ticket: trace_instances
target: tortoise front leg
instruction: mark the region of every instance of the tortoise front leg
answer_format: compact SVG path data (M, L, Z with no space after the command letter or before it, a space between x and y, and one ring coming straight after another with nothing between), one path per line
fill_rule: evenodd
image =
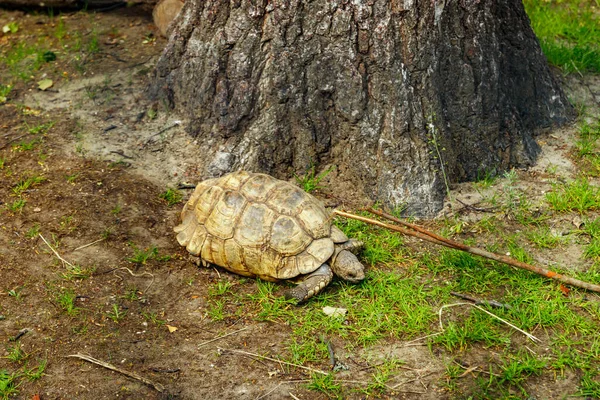
M285 291L283 296L287 299L296 299L298 303L305 301L318 293L326 287L331 281L333 277L333 272L328 264L324 264L312 273L305 276L299 284L294 288Z
M192 261L195 265L199 267L203 267L208 268L210 264L211 263L209 263L198 256L194 256L190 254L189 257L190 261Z

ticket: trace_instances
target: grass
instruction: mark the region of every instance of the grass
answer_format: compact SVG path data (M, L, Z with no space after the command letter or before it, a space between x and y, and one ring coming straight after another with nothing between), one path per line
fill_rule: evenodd
M25 81L28 81L34 78L35 73L45 62L43 58L43 55L46 50L41 47L41 45L29 45L24 42L18 42L5 52L3 62L12 76Z
M18 375L14 373L10 373L7 369L2 369L0 372L0 399L7 400L14 395L18 394L18 388L20 384L18 381Z
M94 271L94 269L90 269L82 267L78 265L73 265L67 269L67 271L60 274L61 278L67 281L78 280L82 280L86 279L90 277Z
M597 2L584 0L573 1L555 0L524 0L524 5L534 31L539 40L543 51L550 63L562 68L566 72L581 72L588 71L600 73L600 19Z
M144 249L137 248L136 246L132 245L134 252L133 256L127 259L129 261L137 264L144 265L149 260L158 257L158 247L154 246Z
M331 167L325 170L318 174L316 174L316 165L312 165L303 176L294 175L296 180L297 185L301 187L305 192L310 193L322 188L319 184L326 176L334 170L334 167Z
M55 121L51 121L46 123L30 126L26 123L25 124L29 133L32 134L37 135L41 135L45 134L54 126L56 122Z
M9 290L7 294L11 297L15 298L17 300L21 300L22 298L22 293L23 287L17 287L10 290Z
M344 397L341 392L342 390L342 385L338 382L335 381L335 375L332 373L325 375L316 373L312 373L311 376L310 382L307 386L308 389L320 392L322 393L330 399L343 399Z
M5 103L8 99L8 97L13 87L12 85L6 85L0 84L0 104Z
M546 200L552 209L561 212L575 211L582 213L600 208L600 188L594 185L585 177L581 177L573 181L566 183L557 183L553 186L553 190L546 194Z
M34 186L38 185L46 180L43 176L34 175L29 177L18 182L12 189L13 193L17 196L21 196L25 192Z
M112 308L107 312L106 311L106 316L112 320L114 322L118 324L125 316L128 313L125 311L121 311L118 305L117 304L113 304Z
M580 125L579 132L579 138L576 143L576 156L581 164L581 169L588 175L592 177L596 177L600 176L600 147L598 143L600 138L600 120L597 120L593 123L584 122Z
M142 312L142 315L144 319L158 326L158 327L162 326L166 324L166 320L159 318L158 314L155 312Z
M71 289L62 289L55 295L55 299L61 309L66 312L66 314L70 316L74 316L78 314L80 310L75 304L76 296L75 292Z
M15 363L19 363L25 360L28 356L22 349L20 345L19 344L15 344L14 346L8 348L7 351L7 355L4 357L11 362Z
M14 372L10 372L6 369L0 369L0 399L5 400L13 398L19 394L19 387L27 381L32 382L41 378L45 375L44 373L47 366L47 359L41 359L36 367L29 368L25 365ZM27 357L27 356L18 345L8 349L9 355L9 361L16 363L22 363ZM17 359L10 359L12 354L18 354Z
M183 196L181 192L175 189L169 188L164 192L159 195L160 198L166 201L169 207L170 207L181 202L183 198Z
M543 226L531 231L527 232L526 235L530 242L534 245L539 249L551 249L557 247L564 242L565 242L565 238L561 236L555 232L551 231L548 226Z

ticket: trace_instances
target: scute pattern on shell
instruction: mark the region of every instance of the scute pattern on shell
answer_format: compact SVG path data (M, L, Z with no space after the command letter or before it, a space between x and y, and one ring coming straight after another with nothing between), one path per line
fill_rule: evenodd
M334 251L330 214L319 201L292 184L278 180L268 175L240 171L222 177L201 182L196 188L181 214L182 223L175 228L177 239L191 254L244 276L255 276L268 280L288 279L299 275L313 272L331 257ZM338 240L343 233L334 230L333 235Z

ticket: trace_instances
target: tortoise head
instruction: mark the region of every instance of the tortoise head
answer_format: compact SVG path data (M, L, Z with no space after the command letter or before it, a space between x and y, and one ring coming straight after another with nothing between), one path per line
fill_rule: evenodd
M358 282L364 279L365 276L364 271L364 266L353 253L345 249L340 249L334 256L332 262L331 267L335 275L345 280L352 282Z

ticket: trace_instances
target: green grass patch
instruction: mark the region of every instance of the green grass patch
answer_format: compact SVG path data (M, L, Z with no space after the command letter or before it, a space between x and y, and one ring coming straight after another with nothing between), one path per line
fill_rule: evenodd
M156 258L158 255L158 249L155 245L149 248L142 249L138 248L134 245L132 247L134 252L133 256L127 259L129 261L137 264L144 265L148 260Z
M531 231L527 232L526 235L529 241L539 249L551 249L557 247L564 242L564 238L558 234L552 231L547 226L543 226Z
M12 189L13 193L17 196L21 196L24 192L28 190L34 186L39 184L45 181L45 178L42 176L34 175L29 177L18 182Z
M26 204L26 200L21 198L15 200L9 204L7 204L7 209L12 212L21 212Z
M47 56L45 56L48 50L43 48L41 44L35 45L29 45L23 42L18 42L9 49L6 52L2 62L7 68L10 74L15 77L27 81L33 79L35 74L47 61Z
M597 121L592 124L585 122L579 127L579 138L575 144L576 150L576 154L581 170L585 173L590 176L596 177L600 176L600 147L598 143L600 136L600 121Z
M339 219L334 222L348 237L363 241L366 245L359 257L361 261L371 266L379 264L397 264L406 261L406 257L407 251L404 243L404 239L401 234L392 232L358 221L350 219ZM361 214L371 217L373 217L365 212Z
M4 369L0 371L0 399L7 399L18 394L18 386L20 385L18 377L20 377L15 373L10 373L8 370Z
M562 68L565 72L585 71L600 72L600 17L597 2L585 0L574 1L554 0L524 0L525 9L531 21L531 25L540 42L543 51L550 63Z
M322 188L320 185L321 180L323 180L329 173L333 171L334 167L331 167L325 170L318 174L316 174L316 166L313 164L303 176L294 175L296 180L297 185L301 187L305 192L310 193Z
M7 101L9 95L12 90L13 86L11 85L6 85L0 84L0 104L1 104Z
M546 200L553 209L560 212L575 211L582 213L586 211L595 210L600 207L600 188L591 184L586 177L582 177L576 180L566 183L557 183L553 185L553 190L546 194Z
M183 198L183 196L179 190L169 188L164 192L159 195L159 197L167 202L168 206L172 206L181 202Z
M76 296L75 292L71 289L63 289L55 294L55 299L59 306L65 311L68 316L74 316L78 314L80 310L75 304Z

